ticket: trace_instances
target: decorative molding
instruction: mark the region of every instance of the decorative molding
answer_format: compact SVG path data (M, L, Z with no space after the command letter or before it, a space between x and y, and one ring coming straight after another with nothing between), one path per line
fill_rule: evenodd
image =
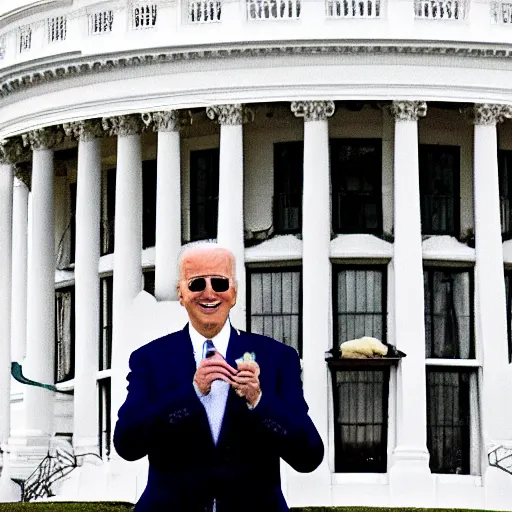
M23 145L27 147L28 145L32 150L53 149L59 145L64 141L64 131L58 126L50 126L29 131L29 132L22 134Z
M136 114L129 114L129 115L106 117L102 118L102 128L111 136L117 136L121 137L140 134L145 129L141 116Z
M316 45L291 45L247 47L223 47L177 51L163 50L154 53L132 54L125 53L117 56L103 57L64 58L59 61L44 67L32 63L20 64L19 69L0 75L0 99L13 93L33 86L56 81L69 77L73 77L120 69L173 62L209 59L262 57L266 56L301 55L319 54L324 55L374 55L405 54L479 58L512 58L512 47L500 47L452 46L371 45L363 43L348 45L333 44L320 46Z
M15 164L22 160L24 160L28 157L28 153L25 149L21 137L12 137L14 138L5 139L0 141L0 163L5 164Z
M104 136L104 131L101 119L88 119L86 120L76 121L68 123L64 123L63 126L66 136L82 141L89 141Z
M142 120L147 129L151 129L155 132L169 132L178 131L185 126L192 124L192 116L190 111L170 110L166 111L148 112L141 115Z
M328 100L326 101L293 101L291 104L291 110L296 117L303 117L305 122L316 121L324 121L335 113L335 106L334 101Z
M420 117L425 117L427 113L427 103L423 101L393 101L390 107L390 112L394 117L396 121L418 121Z
M209 119L214 120L217 116L219 125L225 125L232 126L241 125L245 123L252 122L254 119L254 111L240 104L225 104L221 105L211 106L206 108L206 114Z
M460 112L468 118L473 125L484 125L491 126L502 122L506 119L512 119L512 106L508 105L494 104L476 104L471 107L460 109Z

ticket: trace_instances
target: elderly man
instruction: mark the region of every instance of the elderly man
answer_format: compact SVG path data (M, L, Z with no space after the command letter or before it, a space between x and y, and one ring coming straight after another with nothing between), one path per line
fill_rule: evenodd
M231 252L215 244L199 244L184 250L180 258L179 301L186 308L190 321L183 330L153 341L131 353L127 399L120 409L114 435L114 444L119 456L131 461L149 456L149 471L147 487L135 508L136 512L281 512L289 510L280 488L280 457L299 472L312 472L323 460L324 449L322 441L308 414L302 391L299 360L295 350L270 338L237 330L230 325L229 312L236 302L235 259Z

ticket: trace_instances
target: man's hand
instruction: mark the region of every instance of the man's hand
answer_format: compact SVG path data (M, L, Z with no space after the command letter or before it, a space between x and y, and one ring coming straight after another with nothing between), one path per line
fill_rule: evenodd
M207 395L210 391L212 382L217 379L223 380L231 385L234 385L234 377L238 372L226 362L222 355L217 352L213 356L202 359L197 369L193 380L199 390L203 395Z
M248 404L252 407L254 407L261 394L260 381L259 383L260 367L256 362L253 361L249 362L238 362L238 374L232 378L234 382L233 386L238 396L245 398Z

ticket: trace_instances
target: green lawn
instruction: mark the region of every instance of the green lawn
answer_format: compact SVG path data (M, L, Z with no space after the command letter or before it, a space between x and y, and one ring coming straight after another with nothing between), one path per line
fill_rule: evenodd
M43 503L0 503L0 512L128 512L132 510L133 505L127 503L107 502L82 502L78 503L58 502L45 502ZM381 508L371 507L303 507L301 508L292 508L290 512L491 512L472 509L435 509L413 508L393 508L385 507Z

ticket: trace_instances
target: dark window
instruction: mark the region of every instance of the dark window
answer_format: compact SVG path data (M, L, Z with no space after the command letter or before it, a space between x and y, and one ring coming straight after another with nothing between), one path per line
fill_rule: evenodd
M460 233L460 219L459 176L460 148L456 146L419 145L419 154L420 196L422 229L423 234L436 235L450 235L458 237Z
M372 472L387 472L387 437L389 378L389 367L376 369L368 369L360 368L352 370L338 370L332 374L335 379L334 398L335 434L335 472L367 473Z
M429 366L427 370L427 444L430 455L430 469L434 473L470 474L470 387L473 370L469 369L442 368Z
M98 399L99 409L99 447L100 455L103 459L109 457L111 450L111 437L112 433L111 424L111 378L105 378L98 381L99 401Z
M219 148L205 150L191 151L190 156L190 237L192 241L206 239L211 239L216 238L217 234L218 201L219 183Z
M512 235L512 212L511 208L512 190L512 151L498 150L498 157L499 184L500 202L501 226L501 231L503 235Z
M507 328L508 344L509 362L512 362L512 270L505 270L505 289L506 293L507 315Z
M300 233L302 222L302 199L303 177L303 141L274 144L274 221L275 231L277 234Z
M145 270L143 273L144 285L143 290L152 295L155 295L155 271L153 270Z
M100 279L100 313L101 331L99 361L99 370L106 370L111 368L112 350L112 312L113 290L113 276L109 276Z
M248 308L248 331L269 336L296 349L302 358L302 285L301 270L297 268L278 268L280 269L248 270L247 302Z
M70 263L75 263L76 238L76 211L77 189L77 183L71 183L70 186L70 208L71 212L70 227Z
M335 426L335 472L386 472L387 464L387 430L389 379L389 368L363 367L340 369L332 373L333 379ZM333 266L334 318L334 346L338 347L342 342L364 336L371 336L386 341L386 271L384 266L363 267Z
M333 230L337 233L363 233L380 234L382 230L382 143L380 139L331 139L331 146L332 214L333 218Z
M156 198L157 176L157 171L156 160L142 161L143 191L143 217L142 240L143 249L155 246L156 224Z
M56 358L55 373L55 383L63 382L74 378L74 360L75 338L74 305L74 287L67 287L55 290L55 354Z
M426 358L470 359L474 358L474 346L472 320L473 304L473 278L472 269L425 268L424 273L425 317Z
M106 190L103 196L104 197L102 218L101 231L102 249L101 251L102 255L114 253L114 244L115 238L114 234L115 224L115 201L116 179L116 169L109 169L106 174Z
M335 346L345 341L366 336L372 336L385 342L386 336L386 279L385 268L367 268L359 267L335 267L333 274L336 311L335 318Z

